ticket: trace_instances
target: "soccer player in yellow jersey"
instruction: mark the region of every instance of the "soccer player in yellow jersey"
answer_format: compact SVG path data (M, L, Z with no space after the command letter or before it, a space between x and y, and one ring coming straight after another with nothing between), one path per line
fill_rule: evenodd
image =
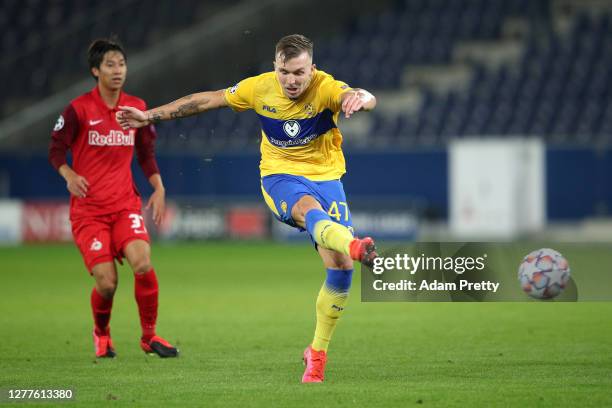
M340 178L345 172L345 161L341 148L342 136L337 126L338 116L342 111L347 119L357 111L374 109L376 98L366 90L354 88L317 69L313 63L313 42L302 35L288 35L276 44L274 71L245 79L234 86L223 90L191 94L168 104L144 112L132 107L121 107L116 119L125 128L139 128L159 121L185 117L209 110L228 106L237 112L254 109L260 119L262 130L261 153L261 189L265 201L278 220L299 229L308 231L327 270L327 277L318 295L316 306L317 322L313 341L304 352L306 369L301 382L323 382L329 341L345 305L352 277L354 259L370 267L377 255L374 241L368 237L362 239L354 238L350 212Z

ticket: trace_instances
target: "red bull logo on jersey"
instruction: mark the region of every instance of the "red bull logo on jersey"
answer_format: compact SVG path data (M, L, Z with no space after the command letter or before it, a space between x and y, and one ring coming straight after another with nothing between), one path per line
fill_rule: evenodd
M101 134L97 131L91 130L88 133L88 137L89 145L98 146L134 146L134 140L135 130L131 128L128 133L124 133L123 131L119 130L111 130L108 135Z

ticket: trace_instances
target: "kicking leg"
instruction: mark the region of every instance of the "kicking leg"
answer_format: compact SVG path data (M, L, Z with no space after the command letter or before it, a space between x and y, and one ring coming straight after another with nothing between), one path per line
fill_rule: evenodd
M369 236L362 239L354 238L352 232L346 227L336 222L332 221L330 217L323 209L320 203L313 197L309 195L304 195L296 202L291 211L291 215L294 221L300 226L308 231L318 245L318 246L335 251L348 256L352 259L360 262L367 266L371 266L374 260L377 256L375 243Z

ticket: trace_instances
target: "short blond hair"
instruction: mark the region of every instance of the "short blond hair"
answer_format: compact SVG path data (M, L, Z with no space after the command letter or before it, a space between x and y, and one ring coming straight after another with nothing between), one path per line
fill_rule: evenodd
M280 39L276 45L275 52L275 56L280 55L282 61L287 61L300 55L304 52L307 52L312 59L313 54L314 44L310 39L300 34L291 34L293 35L288 35Z

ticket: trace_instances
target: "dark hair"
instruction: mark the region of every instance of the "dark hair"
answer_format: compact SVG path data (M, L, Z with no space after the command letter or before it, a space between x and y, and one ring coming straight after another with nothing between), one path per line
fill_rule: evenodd
M288 35L280 39L276 45L275 52L275 56L280 53L282 61L287 61L300 55L304 52L307 52L312 59L313 54L314 44L310 39L300 34L291 34L293 35Z
M99 69L105 54L110 51L116 51L121 53L127 62L127 56L122 46L114 39L97 39L92 42L88 49L87 55L88 57L88 62L91 75L97 80L97 78L91 73L91 69L95 67Z

